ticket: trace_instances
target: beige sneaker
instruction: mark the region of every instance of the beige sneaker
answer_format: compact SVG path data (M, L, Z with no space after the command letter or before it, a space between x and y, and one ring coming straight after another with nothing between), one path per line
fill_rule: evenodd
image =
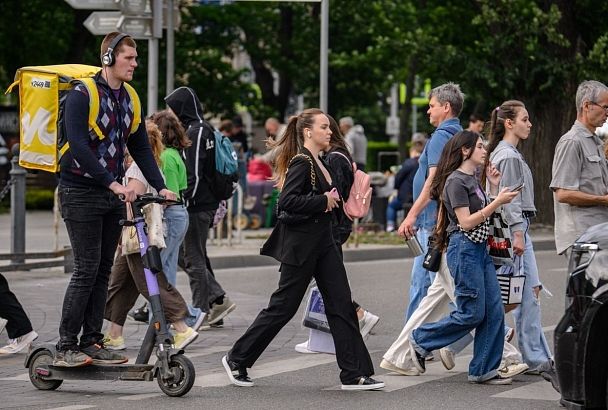
M398 373L405 376L419 376L420 374L419 370L415 368L409 368L409 369L397 367L390 362L384 359L380 362L380 367L390 371Z
M126 348L125 340L123 336L119 336L115 338L111 337L110 335L106 335L104 338L103 343L104 347L108 350L125 350Z
M1 348L0 349L0 354L12 354L17 353L30 346L31 342L35 340L39 336L36 332L32 330L32 331L26 334L14 339L9 339L9 344Z
M181 332L176 332L174 336L174 347L177 349L184 349L195 340L196 340L199 334L192 328L188 327L187 331Z
M498 370L499 374L501 378L509 378L521 374L525 372L529 369L528 365L524 363L513 363Z
M236 308L236 304L231 301L227 296L224 296L223 303L221 304L213 304L212 308L207 317L209 325L213 325L225 317L230 313Z

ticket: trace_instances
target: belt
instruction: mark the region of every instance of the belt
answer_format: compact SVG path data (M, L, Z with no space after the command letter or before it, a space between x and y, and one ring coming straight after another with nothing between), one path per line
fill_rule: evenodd
M534 218L536 214L536 212L534 211L522 211L522 215L527 218Z

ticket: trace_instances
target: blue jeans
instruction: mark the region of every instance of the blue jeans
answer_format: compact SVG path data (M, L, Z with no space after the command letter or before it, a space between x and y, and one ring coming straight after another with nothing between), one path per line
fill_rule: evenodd
M469 365L469 381L481 382L496 376L502 357L504 338L504 310L501 300L500 290L493 263L486 250L486 243L477 244L466 238L462 232L455 232L450 237L447 253L448 266L455 282L456 310L437 322L424 324L413 330L410 340L418 353L426 356L432 351L442 348L457 341L471 331L475 329L474 350L473 357Z
M534 295L533 288L541 285L532 242L528 233L529 223L529 219L524 218L525 246L523 257L523 270L526 276L526 280L522 296L522 303L512 312L515 320L518 343L524 361L533 370L543 363L549 360L552 355L542 329L540 305L539 299Z
M179 253L179 249L185 237L189 222L187 209L182 205L175 205L165 208L163 215L166 226L166 234L165 238L166 248L161 250L161 259L164 273L169 283L175 287Z
M180 247L185 237L189 222L188 213L186 207L182 205L176 205L165 208L163 215L167 229L165 238L166 248L161 250L161 259L163 267L163 271L168 281L173 287L177 288L177 270ZM190 326L194 325L197 316L200 314L201 310L188 304L188 315L185 319L187 325Z
M421 246L423 253L420 255L414 258L414 261L411 274L411 280L409 294L409 303L406 312L406 323L417 308L421 301L426 295L428 289L434 280L435 278L435 272L431 272L423 268L422 264L427 251L428 239L432 232L430 229L419 227L416 234Z
M386 212L386 216L387 224L392 223L395 227L396 225L397 212L403 209L403 205L398 196L395 196L394 199L389 202L387 208Z
M102 187L76 188L59 185L59 198L61 205L61 211L69 236L74 258L74 271L65 293L59 330L60 339L56 348L61 351L76 348L78 344L78 336L81 330L80 347L85 347L103 340L102 327L108 289L108 281L122 228L118 221L126 217L125 206L111 190Z

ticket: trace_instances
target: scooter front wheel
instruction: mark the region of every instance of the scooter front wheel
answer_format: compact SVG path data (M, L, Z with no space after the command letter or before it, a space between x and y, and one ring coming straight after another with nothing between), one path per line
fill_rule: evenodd
M157 375L157 379L160 389L167 395L173 397L179 397L188 393L191 389L195 380L195 369L191 361L186 357L180 354L174 356L170 359L169 366L169 370L173 375L169 378L163 378L160 369Z
M47 350L41 350L34 354L34 355L31 359L28 369L29 378L32 384L39 390L55 390L62 384L63 380L44 380L39 373L38 368L44 368L42 367L53 363L53 356L51 352Z

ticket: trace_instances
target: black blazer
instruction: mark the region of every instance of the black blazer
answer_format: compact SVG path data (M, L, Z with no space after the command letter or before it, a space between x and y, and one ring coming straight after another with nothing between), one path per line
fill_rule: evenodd
M289 166L284 185L278 200L278 207L290 212L313 215L308 221L295 225L286 225L279 221L268 239L261 248L261 254L273 257L280 262L292 265L301 266L312 254L318 244L331 235L331 224L332 212L325 212L327 205L327 198L323 193L329 191L331 187L311 154L306 148L302 148L301 153L307 155L312 159L316 176L316 183L317 193L311 197L308 193L312 192L312 185L309 160L299 157L294 159Z

